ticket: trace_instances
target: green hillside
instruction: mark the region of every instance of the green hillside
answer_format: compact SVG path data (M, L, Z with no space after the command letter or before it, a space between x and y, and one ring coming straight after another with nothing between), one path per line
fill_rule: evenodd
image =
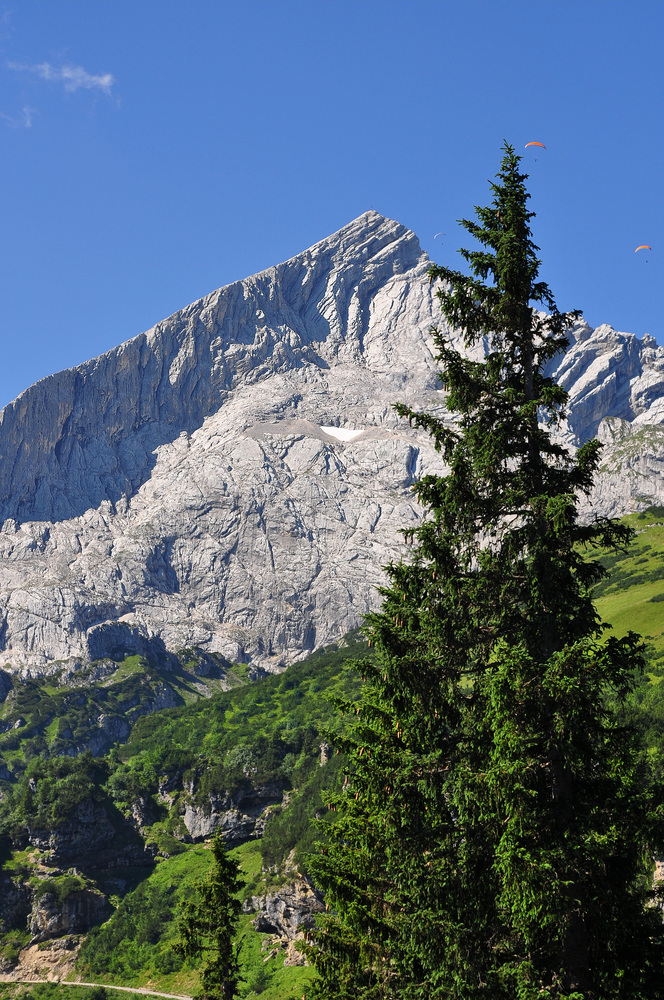
M346 724L334 707L334 699L356 697L360 678L345 664L350 656L366 652L366 645L352 634L341 646L322 650L283 673L137 720L127 743L114 749L105 758L32 756L4 785L0 809L0 830L4 835L4 874L15 884L53 891L63 900L84 888L103 893L116 908L110 919L88 935L78 960L78 974L86 981L141 986L184 994L196 988L197 972L173 953L177 907L208 865L208 848L191 844L182 820L185 803L203 808L211 795L241 795L268 786L278 801L270 809L264 835L234 848L246 880L242 899L273 893L302 866L316 836L311 822L315 815L333 818L326 808L326 792L338 785L344 761L335 754L321 767L321 743ZM296 964L284 964L283 944L252 928L253 912L246 912L241 921L244 990L247 996L299 997L312 970ZM49 830L67 846L72 817L80 807L98 812L100 829L107 825L111 844L101 841L76 854L76 874L63 870L41 850L30 845L31 830ZM26 944L29 936L18 929L4 933L0 960ZM138 832L130 820L135 802L140 801L151 820ZM165 803L161 791L165 785L173 791ZM101 863L114 853L120 860Z
M195 884L208 870L211 856L207 846L191 847L183 854L161 861L135 891L121 901L112 919L89 934L80 953L77 968L86 981L119 983L169 992L191 994L199 987L196 969L174 952L173 946L177 940L176 916L179 903L192 896ZM284 950L273 948L270 935L254 932L252 925L253 913L242 914L239 927L241 968L244 979L241 994L248 997L261 995L266 1000L301 997L312 974L311 968L298 965L284 965ZM239 862L246 885L242 893L243 899L267 890L275 877L262 871L260 841L250 841L229 853Z
M61 670L44 679L23 680L6 676L12 686L4 701L0 703L0 778L19 775L31 759L38 757L79 754L88 750L96 754L106 753L115 742L126 739L137 719L162 707L185 705L246 683L244 667L233 667L221 658L184 650L179 661L166 664L150 662L138 655L127 657L119 663L108 660L96 662L71 674Z
M601 562L611 574L595 589L596 605L603 620L611 624L615 635L623 635L631 629L643 637L647 662L644 675L636 675L634 690L624 714L627 720L635 723L642 732L654 769L660 776L664 775L664 645L664 507L651 507L645 512L629 515L623 520L637 532L627 552L602 557Z
M641 634L647 642L649 659L653 665L660 661L664 664L664 507L652 507L646 512L627 516L622 520L636 531L635 539L627 552L602 557L601 562L610 573L609 577L594 589L597 607L603 619L611 624L617 636L623 635L631 629Z
M240 668L225 668L225 692L210 684L205 698L191 681L193 671L168 680L182 685L175 707L136 716L128 736L103 756L76 753L92 730L92 720L101 709L121 714L127 698L143 712L165 674L158 666L126 661L108 681L61 691L36 681L13 691L0 720L24 719L23 725L8 729L0 738L5 770L0 770L0 825L4 866L1 875L15 886L50 887L62 896L86 889L103 894L113 906L112 915L86 936L77 960L77 973L85 980L185 993L196 990L197 970L174 953L176 909L208 866L209 853L203 842L193 843L183 820L186 810L209 811L211 802L267 793L271 800L263 833L233 847L247 883L241 894L246 903L240 929L245 996L279 1000L302 996L312 971L305 966L285 964L286 954L272 934L255 931L251 899L273 895L298 871L306 875L306 856L322 833L313 826L313 817L334 820L326 805L329 794L341 783L345 760L331 751L321 767L321 746L352 721L338 713L336 702L355 699L361 683L348 658L368 653L357 633L338 646L323 650L278 674L247 683ZM637 533L628 550L600 559L611 575L595 588L598 611L619 636L631 628L644 636L648 664L644 676L635 674L634 691L624 711L642 730L654 767L664 772L664 528L664 507L625 518ZM77 854L74 874L66 853L72 819L80 808L95 811L110 837ZM29 935L18 926L7 929L0 939L0 960L26 944ZM35 842L35 830L51 831L65 860L58 862Z

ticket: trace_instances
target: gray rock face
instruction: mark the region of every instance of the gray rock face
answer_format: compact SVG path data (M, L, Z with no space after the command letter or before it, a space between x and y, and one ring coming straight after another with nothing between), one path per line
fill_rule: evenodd
M372 211L290 261L215 292L105 355L36 383L0 414L0 664L25 676L51 672L73 658L83 662L141 652L167 663L170 652L189 647L274 669L346 633L376 601L382 566L402 552L399 531L421 516L408 488L423 471L441 468L428 440L397 419L391 407L397 399L432 410L444 406L427 329L441 317L427 273L429 261L412 232ZM572 448L596 432L607 439L604 466L591 506L605 514L664 500L661 463L664 410L664 351L651 340L579 324L571 351L553 367L571 395L571 415L562 435Z
M151 863L155 851L144 843L128 822L120 832L115 828L105 808L101 805L85 799L75 807L69 821L52 829L28 828L27 839L30 845L43 852L48 852L51 865L66 867L75 863L87 868L121 867Z
M278 889L245 900L243 911L256 914L252 922L257 932L271 935L270 943L273 947L270 953L270 957L278 955L280 950L284 953L284 965L308 965L304 955L298 948L298 943L304 939L306 931L315 926L315 916L325 910L323 897L302 874L294 870L290 856L286 863L285 879Z
M29 887L24 884L17 884L9 876L0 874L0 934L4 934L11 929L24 926L31 909L31 895Z
M104 809L88 800L85 800L77 806L71 821L52 830L28 829L28 838L31 845L45 852L51 852L52 861L57 864L73 863L85 855L95 856L113 840L114 832Z
M617 516L664 502L664 352L648 334L639 341L634 335L617 332L605 324L593 330L584 323L574 330L574 341L567 353L552 364L551 371L570 394L569 418L562 436L572 448L595 436L603 443L602 462L593 495L581 505L587 516L594 514Z
M266 808L281 802L283 793L278 787L267 786L241 790L234 795L224 794L210 794L208 803L203 807L190 800L186 802L182 821L191 839L195 841L212 836L217 831L222 832L226 845L235 846L263 833L266 821Z
M49 892L44 893L35 900L28 921L28 927L32 936L31 945L54 938L60 938L66 935L84 933L110 915L112 909L104 895L96 890L85 889L74 892L61 902L54 894Z
M292 940L300 936L303 929L313 927L315 915L325 910L322 898L302 876L285 882L277 891L258 897L252 897L251 906L257 914L253 922L257 931L272 934Z

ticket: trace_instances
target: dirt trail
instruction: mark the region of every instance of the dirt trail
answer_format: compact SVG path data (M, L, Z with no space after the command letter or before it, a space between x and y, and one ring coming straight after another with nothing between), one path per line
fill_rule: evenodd
M191 996L158 992L144 988L136 987L115 986L104 983L79 982L71 981L64 981L49 979L34 979L0 979L0 982L13 983L29 985L33 985L37 983L56 982L63 986L98 987L100 986L106 989L166 998L169 1000L192 1000Z
M37 944L29 946L21 950L18 965L10 972L0 975L0 983L5 984L13 983L29 985L48 982L74 986L93 987L102 986L108 990L112 990L165 998L165 1000L192 1000L191 996L166 993L138 987L117 986L101 983L77 982L68 977L75 975L74 967L80 948L80 943L71 938L53 940L41 945Z
M143 994L160 997L169 998L169 1000L192 1000L191 996L158 992L144 988L133 987L111 986L107 984L102 984L83 982L71 982L63 985L72 985L90 987L94 987L102 985L106 988L123 991Z

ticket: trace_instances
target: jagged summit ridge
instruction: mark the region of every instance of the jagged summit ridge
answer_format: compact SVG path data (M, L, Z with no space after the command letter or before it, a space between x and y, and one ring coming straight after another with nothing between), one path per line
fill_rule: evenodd
M429 261L413 232L371 211L285 263L219 289L105 355L36 383L0 413L0 654L12 669L24 672L52 670L56 661L116 657L137 651L160 655L190 646L275 667L345 633L375 601L382 565L402 552L399 530L420 516L409 488L422 471L440 466L428 440L398 421L391 407L397 399L430 409L444 407L428 330L441 316L427 273ZM554 366L572 396L571 416L563 435L572 447L599 431L607 441L604 473L593 501L607 514L660 498L664 352L651 340L579 323L571 350Z
M355 625L398 539L397 528L416 513L406 493L420 453L405 431L396 432L390 402L406 393L436 392L433 360L426 336L434 304L426 273L429 262L413 233L373 211L286 263L212 293L115 350L36 384L2 412L0 431L3 530L0 539L4 656L13 667L45 667L54 660L91 659L138 649L198 645L234 658L250 658L269 663L298 655ZM344 443L322 427L367 428L358 440Z
M427 266L415 234L371 211L292 260L215 291L115 349L77 367L57 373L36 383L0 412L0 518L57 520L82 513L104 501L132 495L144 480L153 450L185 431L192 433L236 388L308 365L325 369L332 363L363 363L371 303L377 290L395 277Z

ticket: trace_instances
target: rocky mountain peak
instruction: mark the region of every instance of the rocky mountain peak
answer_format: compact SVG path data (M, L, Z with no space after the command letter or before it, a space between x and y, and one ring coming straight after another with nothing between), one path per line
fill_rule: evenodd
M167 660L168 652L190 647L275 668L347 632L376 601L382 566L401 552L400 529L420 516L409 488L422 471L441 467L429 441L398 421L391 406L398 400L446 413L428 329L441 315L427 272L430 262L412 231L370 211L289 261L213 292L112 351L36 383L0 412L0 645L8 668L24 673L51 672L66 662L117 658L136 651ZM652 340L578 324L570 351L551 366L571 394L570 418L563 434L571 448L598 432L607 440L604 474L592 503L605 514L660 498L664 352Z
M406 274L425 269L428 263L413 232L371 211L289 261L215 291L115 349L73 369L63 371L37 382L0 412L0 519L52 521L79 515L103 502L131 496L144 480L156 448L200 427L205 418L219 410L230 392L308 365L324 370L331 364L390 363L391 353L381 359L365 340L370 324L370 309L377 291L388 285L398 286Z

